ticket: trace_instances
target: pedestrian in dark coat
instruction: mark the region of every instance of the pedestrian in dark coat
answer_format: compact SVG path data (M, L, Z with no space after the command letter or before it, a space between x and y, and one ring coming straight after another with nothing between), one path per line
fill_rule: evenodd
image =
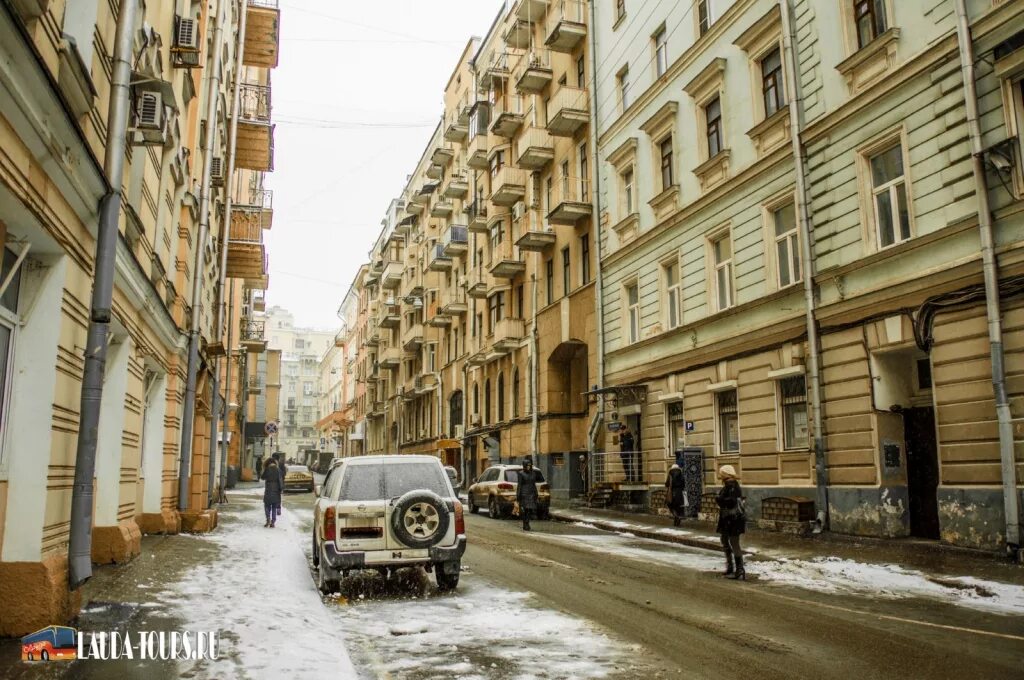
M274 527L278 516L280 515L282 491L283 486L282 479L276 460L272 459L267 463L262 476L264 483L264 505L266 521L265 526Z
M685 487L685 480L683 472L678 464L673 464L668 473L665 484L666 490L666 504L673 516L675 526L680 526L681 520L685 517L687 502Z
M732 465L723 465L717 473L723 484L716 499L719 510L719 516L717 527L726 556L726 567L725 576L740 580L745 580L745 573L742 550L739 537L745 532L746 517L744 507L742 490L735 469Z
M523 524L523 531L530 531L530 518L536 513L539 499L538 483L542 482L543 478L538 470L534 470L531 456L526 456L523 461L522 468L518 473L518 479L516 493L516 498Z
M626 483L636 481L634 467L634 455L635 439L628 427L623 427L619 434L620 452Z

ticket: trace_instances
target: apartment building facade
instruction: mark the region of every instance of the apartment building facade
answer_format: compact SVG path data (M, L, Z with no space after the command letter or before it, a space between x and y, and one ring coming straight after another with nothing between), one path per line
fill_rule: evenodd
M1019 497L1023 458L1002 467L988 342L979 213L992 206L1011 415L1019 418L1017 374L1021 298L1017 297L1021 218L1020 149L1023 5L1015 2L968 2L988 190L974 174L955 2L778 2L751 0L640 5L625 0L597 18L599 113L605 372L617 415L637 432L645 482L659 484L667 467L690 448L701 456L697 485L708 491L718 465L733 464L740 472L756 519L772 519L763 499L795 496L813 499L833 531L866 535L923 537L992 550L1005 541L1007 497ZM819 461L814 449L814 358L820 365L822 450ZM821 353L808 341L808 300Z
M333 344L320 361L319 406L319 420L317 424L320 434L320 451L333 457L345 457L361 454L358 428L356 424L356 390L358 353L360 342L357 323L359 306L357 290L353 287L349 290L336 313L343 325L335 336Z
M102 200L119 195L110 322L97 431L92 529L87 541L93 563L123 562L139 554L141 533L172 533L213 525L208 494L216 482L215 405L226 397L213 394L216 353L207 349L223 343L222 257L227 219L209 206L227 196L204 183L205 170L232 156L229 146L230 105L213 107L210 101L231 102L239 64L276 62L278 13L272 2L222 2L212 3L3 2L0 6L3 83L0 99L0 167L0 241L3 308L0 317L0 581L4 583L0 635L15 635L73 617L79 605L79 591L69 587L69 540L78 519L71 517L86 368L87 336ZM109 107L117 73L116 50L130 66L127 128L112 127ZM195 410L185 411L190 331L198 336L201 347L194 364ZM123 176L108 177L103 163L109 149L124 149ZM193 435L182 464L182 425L188 419ZM120 21L128 28L122 49L115 37ZM245 19L262 30L242 31ZM210 236L200 243L203 224ZM263 278L249 288L263 289Z

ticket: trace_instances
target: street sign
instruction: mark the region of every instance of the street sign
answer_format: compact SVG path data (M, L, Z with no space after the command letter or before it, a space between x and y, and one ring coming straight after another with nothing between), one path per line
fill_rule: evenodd
M267 435L269 436L273 435L277 433L278 429L277 423L272 421L266 423L264 428Z
M685 421L685 430L687 433L694 432L695 428L694 421Z

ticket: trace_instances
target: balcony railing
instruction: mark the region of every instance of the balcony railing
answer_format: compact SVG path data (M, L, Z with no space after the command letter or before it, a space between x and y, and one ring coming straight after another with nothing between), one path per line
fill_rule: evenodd
M548 104L547 115L548 113L547 127L550 133L557 136L573 136L582 126L587 124L589 115L589 106L587 89L561 85Z
M488 217L488 210L486 202L482 200L475 200L467 205L465 212L467 216L468 224L467 224L469 231L477 233L485 233L489 230L487 225Z
M488 156L489 143L488 134L484 131L476 134L470 141L466 153L466 164L471 168L479 170L485 170L488 166Z
M278 9L279 5L277 0L247 0L247 5L254 7L259 7L273 9Z
M464 225L450 225L442 237L441 243L444 253L449 256L460 255L466 252L468 248L468 228Z
M424 328L422 324L417 322L411 325L403 334L403 348L408 351L413 351L418 349L422 346L424 339Z
M515 242L521 251L537 252L546 250L555 244L556 234L550 227L545 229L534 221L532 210L529 215L525 215L513 223Z
M265 351L267 344L265 337L265 321L242 318L240 324L240 343L249 353L259 353Z
M269 124L271 119L271 87L253 84L241 84L240 89L240 120L244 122Z
M468 134L468 126L465 122L461 120L460 112L462 107L459 107L453 114L447 117L444 124L444 138L451 142L463 142L466 138Z
M452 201L446 198L439 198L431 208L430 215L436 218L446 218L451 216L454 210L454 207Z
M496 350L501 351L508 351L512 349L526 337L525 328L525 323L523 319L508 317L498 321L493 332L493 345Z
M404 268L401 262L393 261L388 261L381 274L381 284L383 288L388 289L397 288L401 283Z
M528 171L506 165L496 172L491 183L491 202L499 206L511 206L525 196Z
M488 271L484 268L482 264L479 264L469 271L467 278L467 284L466 289L468 297L476 299L481 299L486 298L487 292L491 285L492 279Z
M592 214L592 209L589 180L571 177L559 177L554 183L548 201L549 212L547 216L548 221L554 224L567 225L574 225L579 220Z
M501 137L511 138L521 126L524 120L525 106L523 96L516 94L507 94L493 105L492 114L491 132Z
M443 191L443 195L447 198L452 199L462 199L468 194L469 184L466 174L462 170L457 170L450 175L448 182Z
M525 263L519 250L514 244L508 241L504 241L493 247L491 254L490 273L493 277L502 278L512 278L525 271Z
M530 125L517 140L518 156L516 165L532 170L540 170L554 159L554 141L547 129Z
M551 49L561 52L572 52L586 38L587 15L588 11L585 0L555 0L547 13L545 34L546 38L545 42Z
M540 20L548 9L549 0L516 0L512 12L516 16L520 19L525 21L532 22Z
M430 253L430 259L428 263L428 268L432 271L450 271L453 265L452 258L446 254L444 246L439 243L433 246Z
M464 315L468 311L468 307L465 290L457 288L444 295L440 311L447 316L451 317Z
M535 94L540 92L552 81L553 75L550 50L546 48L538 48L522 54L518 59L513 70L512 78L518 92L526 94Z

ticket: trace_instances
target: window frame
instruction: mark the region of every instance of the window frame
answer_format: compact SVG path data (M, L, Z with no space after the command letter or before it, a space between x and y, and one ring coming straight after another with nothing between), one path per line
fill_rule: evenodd
M552 305L554 301L553 280L554 282L553 258L548 258L545 264L546 268L545 272L546 292L547 305Z
M869 252L881 252L912 240L917 236L914 215L913 186L905 128L901 127L865 144L856 150L862 215L862 237L867 246ZM903 186L907 209L907 227L909 235L903 239L898 238L891 244L883 246L877 210L877 197L882 189L890 190L890 196L897 195L891 191L900 182ZM875 188L870 160L898 145L903 173L900 180L891 180ZM900 223L897 219L893 224L895 238L899 236ZM891 202L894 215L898 218L898 205Z
M619 176L622 189L623 211L623 217L630 215L636 212L635 173L634 166L631 164L618 174Z
M640 340L641 323L640 316L640 288L638 279L633 279L624 283L622 292L624 304L623 306L624 316L624 322L626 330L627 344L634 344ZM632 289L636 291L636 302L630 302Z
M561 249L563 272L562 270L563 297L568 297L571 291L571 251L568 244Z
M705 134L705 148L708 160L717 157L726 148L724 142L722 101L720 92L717 92L700 106L703 113L703 119ZM709 114L709 110L713 104L716 104L718 110L716 118L712 119ZM714 136L717 146L716 152L712 153L711 148L712 136ZM712 135L712 127L714 131Z
M707 34L710 30L715 21L712 10L712 4L711 0L697 0L694 13L694 18L696 25L696 37L698 40Z
M580 264L581 262L580 274L581 286L587 285L590 281L590 235L588 233L580 236Z
M769 271L765 274L769 290L780 290L795 286L803 281L804 267L802 256L802 246L803 238L800 232L799 217L796 212L796 196L790 188L773 197L762 205L763 235L766 251L766 266ZM792 262L790 270L791 283L783 285L781 278L781 273L778 244L783 238L792 238L796 239L789 244L797 249L791 256L799 266L798 277L792 279ZM776 235L776 213L792 204L793 209L794 225L792 229L781 235Z
M631 103L629 99L630 80L629 79L629 67L626 63L616 74L616 88L620 109L620 113L625 112L629 107Z
M733 455L741 453L742 441L739 418L738 401L738 388L731 388L714 393L715 419L715 447L717 455ZM724 417L725 415L729 415L735 420L736 444L735 449L727 448L725 440L728 430ZM732 406L726 405L729 411L723 411L723 397L732 393Z
M761 100L763 117L768 118L787 106L784 82L783 56L781 46L776 43L773 48L769 49L757 59L758 67L761 77ZM765 63L773 54L778 56L778 66L769 73L765 73ZM775 108L769 112L768 101L769 92L774 93L775 101Z
M801 451L809 451L811 442L809 412L809 404L806 380L804 373L787 376L775 380L776 384L778 416L778 442L779 450L784 452ZM806 440L802 445L790 442L787 415L787 407L803 404L805 425L807 429ZM803 401L791 401L787 403L787 399L796 399L796 397L785 397L785 388L783 384L796 379L803 381Z
M858 51L868 46L888 29L890 25L888 8L885 0L851 0L851 11L853 35L856 47ZM869 25L872 34L866 41L862 41L860 23L862 18L870 18ZM859 7L865 7L867 11L859 14Z
M709 277L713 283L710 287L713 306L715 312L723 312L736 306L735 273L734 265L735 253L731 229L727 227L719 230L708 236L707 242L708 248ZM726 271L727 293L727 304L721 305L721 292L719 278L721 270ZM727 258L719 262L716 244L727 240L729 244L729 254Z
M681 258L677 255L675 257L661 261L660 275L664 297L663 307L665 315L664 322L665 330L673 330L683 325L683 303L682 268ZM674 267L676 274L675 283L671 284L668 279L668 274ZM671 322L673 313L675 314L675 323Z
M660 190L667 191L675 185L674 160L674 135L670 133L657 142L659 165L659 173L662 185Z
M668 51L668 36L666 26L663 22L652 36L652 44L654 55L653 61L655 69L654 76L656 80L660 78L666 74L669 68Z

